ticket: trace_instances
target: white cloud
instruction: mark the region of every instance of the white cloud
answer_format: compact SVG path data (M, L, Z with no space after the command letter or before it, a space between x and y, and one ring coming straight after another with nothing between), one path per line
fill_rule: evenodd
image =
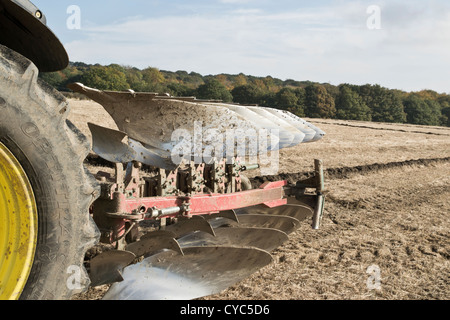
M256 1L254 0L219 0L220 3L229 4L245 4Z
M239 9L232 11L232 14L245 15L250 15L261 14L263 11L260 9Z
M271 75L275 77L335 83L378 83L385 86L407 90L417 90L428 88L440 91L450 91L450 84L447 79L450 65L450 10L448 5L422 6L415 11L407 5L382 4L382 30L370 30L366 27L367 5L361 2L347 2L318 8L305 8L288 12L266 13L258 9L239 9L212 16L208 15L175 16L152 19L133 19L114 24L84 29L87 38L66 44L72 60L94 63L120 63L143 68L150 65L161 69L195 71L203 74L230 73L244 73L260 76ZM231 2L240 0L221 0Z

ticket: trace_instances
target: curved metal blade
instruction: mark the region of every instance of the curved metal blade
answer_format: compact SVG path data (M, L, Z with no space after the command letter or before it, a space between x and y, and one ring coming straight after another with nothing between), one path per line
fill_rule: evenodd
M305 128L301 128L304 130L300 130L290 124L290 123L268 111L269 110L266 110L271 108L254 107L250 107L248 108L261 116L265 118L269 118L279 129L284 128L284 130L288 130L291 132L296 132L301 133L301 137L299 134L297 137L289 147L292 147L301 143L308 139L309 132ZM310 130L311 132L315 134L315 131Z
M163 230L159 230L157 231L152 231L147 233L140 237L140 240L148 239L163 238L176 238L177 236L174 232Z
M239 223L238 222L237 220L232 219L225 217L219 217L212 219L208 220L208 221L213 228L215 230L219 228L228 227L237 227Z
M136 257L147 256L150 254L166 249L167 250L172 250L182 255L184 255L179 243L173 238L163 237L153 237L151 238L142 239L136 242L130 244L126 246L125 250L134 253Z
M224 107L218 106L208 106L197 100L191 101L180 100L176 98L160 97L155 94L124 92L101 91L87 87L80 83L75 83L68 86L74 91L82 93L101 104L112 117L120 131L124 132L131 138L144 144L158 149L171 152L188 146L190 152L193 145L193 140L198 135L195 131L196 123L201 124L203 135L207 135L207 130L213 130L215 136L225 137L227 130L233 129L236 135L239 129L246 131L253 128L256 133L259 127L255 123ZM203 139L203 147L217 144L217 140L206 142L207 139ZM175 131L179 133L184 140L174 139Z
M92 135L93 145L93 151L102 158L111 162L118 163L128 163L133 161L137 161L148 165L169 170L174 170L177 166L172 162L170 153L157 150L152 151L146 148L140 143L128 137L126 133L107 128L90 123L88 125Z
M296 128L302 131L306 134L306 139L302 142L315 142L321 140L326 134L326 133L314 125L287 111L270 108L262 108L289 123Z
M181 237L192 232L198 231L202 231L210 234L214 236L216 235L210 223L203 218L198 216L182 221L177 222L177 223L164 227L164 231L169 231L175 234L177 238Z
M242 214L238 216L239 222L239 226L244 227L252 227L263 228L276 229L284 232L288 235L298 229L300 225L300 221L294 218L286 216L277 216L258 214Z
M216 214L207 215L201 216L203 217L208 221L214 220L218 218L225 218L238 222L238 218L234 210L229 210L227 211L223 211Z
M102 285L111 284L117 282L123 281L122 274L122 270L127 266L131 264L136 257L132 252L114 250L112 251L105 252L93 258L90 262L90 275L91 285L93 287Z
M278 146L272 146L271 150L276 150L291 147L297 145L302 142L305 136L302 132L285 123L284 127L279 125L281 124L273 122L273 117L267 117L256 112L251 108L246 106L231 104L213 103L215 104L207 104L213 106L222 106L242 116L243 118L251 120L261 129L272 130L278 130L278 137L279 141Z
M264 152L278 150L282 148L291 147L305 141L305 132L316 135L315 131L306 126L294 125L283 118L273 114L263 108L242 106L230 104L162 96L146 93L101 91L87 87L79 83L69 85L70 89L84 94L102 105L112 117L120 131L124 132L132 139L139 142L153 153L157 150L174 154L177 158L181 155L186 156L188 151L192 155L204 152L206 158L210 158L209 154L213 149L215 158L227 158L237 156L257 156ZM265 137L271 143L265 143ZM245 155L239 154L245 151Z
M249 207L241 209L235 209L236 214L240 217L242 215L248 214L271 215L282 216L286 216L294 218L299 221L303 221L307 219L312 217L315 211L310 207L305 205L290 204L272 208L267 208L263 206L259 206Z
M263 267L270 264L273 260L270 254L262 250L251 248L214 247L191 247L184 250L185 256L180 256L170 251L159 253L145 259L140 263L125 268L123 275L124 281L113 285L103 298L105 300L185 300L198 298L219 293L227 288L244 279Z
M202 232L198 232L186 235L178 240L181 248L205 246L225 246L248 247L253 247L270 252L283 244L288 238L287 234L281 231L275 229L257 228L245 228L234 227L230 228L221 228L215 229L216 237L210 235Z

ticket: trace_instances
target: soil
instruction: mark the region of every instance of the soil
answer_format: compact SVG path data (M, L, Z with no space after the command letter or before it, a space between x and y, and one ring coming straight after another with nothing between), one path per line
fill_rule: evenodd
M450 199L450 128L321 119L306 119L328 133L324 139L316 143L300 145L291 149L282 150L280 154L280 170L277 176L260 178L257 171L249 176L254 184L267 180L286 179L293 182L308 175L313 169L314 159L322 159L325 167L327 196L324 216L320 230L313 230L306 221L299 230L290 236L290 240L273 252L275 262L220 294L204 298L206 300L324 300L328 299L361 300L369 299L392 300L407 300L428 299L445 300L450 298ZM69 100L72 107L70 119L89 137L86 121L114 128L114 123L99 105L87 100ZM101 298L107 288L91 289L76 299L93 300ZM374 272L378 272L380 281L379 286L373 286Z

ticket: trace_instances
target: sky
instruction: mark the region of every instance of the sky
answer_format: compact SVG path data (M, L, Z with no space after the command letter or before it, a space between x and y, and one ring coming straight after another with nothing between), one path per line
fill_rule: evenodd
M32 0L45 13L49 26L66 47L71 61L108 65L113 63L140 68L153 67L162 70L196 72L204 75L226 73L259 76L270 76L284 80L312 81L337 85L344 83L358 84L378 84L384 87L409 91L428 89L450 94L450 0L367 0L350 1L328 0L305 1L299 0L126 0Z

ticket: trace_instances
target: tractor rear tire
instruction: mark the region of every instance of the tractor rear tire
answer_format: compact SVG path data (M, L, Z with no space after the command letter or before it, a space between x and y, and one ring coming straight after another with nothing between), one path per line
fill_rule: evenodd
M0 298L32 300L67 300L87 289L90 283L89 278L83 264L86 251L97 243L100 235L98 230L89 213L89 208L99 194L99 187L83 164L91 147L86 138L67 118L70 106L61 94L38 78L39 71L32 62L8 48L0 45L0 142L19 163L29 182L35 199L37 220L34 253L28 270L17 270L28 275L23 286L8 296L1 296L2 288L16 284L7 283L15 280L2 274L0 265ZM4 199L0 205L3 216L14 215L15 211L10 208ZM0 235L0 244L9 249L7 242ZM15 252L4 253L21 255L20 249ZM11 264L15 268L24 267ZM23 234L29 232L23 229Z

